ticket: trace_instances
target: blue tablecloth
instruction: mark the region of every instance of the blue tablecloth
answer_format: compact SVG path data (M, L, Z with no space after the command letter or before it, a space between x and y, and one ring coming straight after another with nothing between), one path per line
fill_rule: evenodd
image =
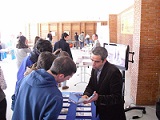
M64 103L64 104L68 104L68 106L63 105L63 108L67 109L67 112L66 113L62 113L61 111L61 113L58 120L63 120L63 118L63 116L66 116L66 118L64 118L66 120L79 120L86 119L95 120L99 120L96 116L96 108L94 104L94 103L89 104L91 105L77 104L73 103L68 100L70 92L64 92L62 93L64 97L63 96L64 100L63 99ZM78 114L79 112L79 116Z

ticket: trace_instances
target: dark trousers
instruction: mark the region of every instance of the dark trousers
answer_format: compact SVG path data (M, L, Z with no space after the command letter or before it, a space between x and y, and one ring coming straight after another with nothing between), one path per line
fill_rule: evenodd
M7 102L5 98L0 102L0 120L6 120L6 114Z

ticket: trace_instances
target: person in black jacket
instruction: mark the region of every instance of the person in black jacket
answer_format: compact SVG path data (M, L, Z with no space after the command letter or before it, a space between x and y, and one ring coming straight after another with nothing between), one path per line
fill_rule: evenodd
M54 44L54 51L56 51L58 49L62 49L62 51L66 51L70 56L72 59L73 59L71 51L69 45L70 44L65 41L69 40L69 35L67 33L63 33L60 40Z
M69 55L71 59L73 59L71 51L69 45L69 43L65 42L69 39L69 35L68 34L64 32L62 35L60 40L54 44L54 50L52 51L56 51L57 49L61 49L62 51L66 51ZM66 85L66 82L68 81L64 81L63 84L62 89L64 90L69 88L70 87Z
M79 37L76 31L75 33L74 37L75 41L75 45L77 50L79 46L79 41L78 37Z
M87 98L93 95L93 97L88 101L83 102L85 103L89 103L94 101L96 106L96 111L97 115L99 115L100 120L126 120L126 118L124 110L124 101L122 95L122 90L123 82L122 75L119 69L114 65L108 62L106 58L107 58L108 54L107 50L103 47L96 47L92 52L91 57L92 63L92 67L91 76L88 84L84 92L82 97L85 98Z
M47 35L47 37L51 43L52 41L52 31L50 31Z

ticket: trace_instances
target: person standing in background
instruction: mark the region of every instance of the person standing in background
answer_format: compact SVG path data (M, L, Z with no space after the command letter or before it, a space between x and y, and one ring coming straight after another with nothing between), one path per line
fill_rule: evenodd
M90 36L87 34L85 38L87 46L88 44L89 46L90 40Z
M96 47L101 46L99 40L98 39L98 35L97 34L93 34L92 36L93 44L92 50L94 50Z
M30 54L31 50L28 46L28 39L27 41L26 37L22 36L21 35L18 41L18 44L16 46L16 54L17 68L19 69L20 66L23 60L28 54L29 52Z
M69 35L68 34L64 32L62 35L60 40L54 44L54 51L58 50L56 49L61 49L62 51L66 51L69 55L71 59L73 59L71 51L69 45L70 44L65 41L69 40ZM70 87L66 85L67 81L64 81L63 84L62 89L64 90L69 88Z
M52 41L52 31L50 31L47 36L48 39L51 43Z
M21 36L23 36L22 33L21 31L17 37L18 40L20 37Z
M1 65L0 68L0 120L6 120L6 116L7 102L5 97L5 93L2 91L7 88L6 82L4 76L3 72L1 68Z
M77 50L79 46L79 41L77 32L75 32L74 38L75 40L75 44Z
M40 38L39 36L36 36L34 42L33 48L34 48L37 42Z
M84 32L80 32L82 33L80 34L78 40L79 38L80 44L80 48L81 50L84 46L84 43L85 39Z
M65 42L69 40L69 35L68 34L64 32L61 36L61 39L54 44L54 50L52 51L56 51L58 49L62 49L62 51L66 51L70 56L72 60L73 59L71 51L69 45L69 43Z

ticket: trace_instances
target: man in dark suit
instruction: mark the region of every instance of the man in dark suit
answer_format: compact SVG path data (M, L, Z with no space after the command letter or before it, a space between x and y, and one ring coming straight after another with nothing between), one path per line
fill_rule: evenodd
M107 50L103 47L96 47L92 52L91 58L92 62L92 68L91 75L89 83L86 88L84 92L82 97L87 98L91 96L94 94L92 98L88 101L83 102L85 103L89 103L94 101L96 106L96 112L100 119L103 120L126 120L126 118L124 110L124 101L122 95L122 88L123 84L122 75L118 68L112 64L109 63L106 58L107 58L108 54Z
M62 49L62 51L66 51L72 59L73 59L71 51L69 45L70 44L65 41L69 40L69 35L67 33L63 33L60 40L54 44L54 51L56 51L58 49ZM70 87L66 86L66 82L67 81L63 82L63 86L62 89L64 90L69 88Z

